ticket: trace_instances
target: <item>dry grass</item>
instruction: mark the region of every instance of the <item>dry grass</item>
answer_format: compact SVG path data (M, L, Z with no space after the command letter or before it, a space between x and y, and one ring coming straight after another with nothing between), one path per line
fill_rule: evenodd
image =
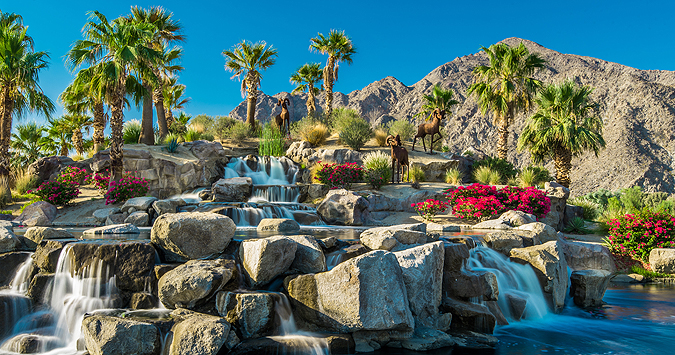
M381 129L376 129L374 132L374 137L378 146L382 147L386 146L386 137L388 136L387 132Z
M300 131L299 134L302 140L304 140L316 147L323 145L326 141L330 135L329 129L325 125L321 123L317 123L308 129Z

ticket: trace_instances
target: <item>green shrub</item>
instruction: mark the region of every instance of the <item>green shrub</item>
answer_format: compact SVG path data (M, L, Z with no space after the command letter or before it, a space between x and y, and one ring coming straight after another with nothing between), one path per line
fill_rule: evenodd
M536 173L532 170L527 170L523 169L519 174L517 178L520 187L528 187L535 186L536 184Z
M204 114L200 114L190 120L188 130L192 129L200 133L212 132L214 124L214 119L210 116Z
M621 191L622 193L620 200L624 207L629 211L636 211L640 210L644 207L643 202L643 198L644 194L641 187L635 186L630 188L626 188Z
M279 128L272 124L273 123L268 122L263 128L261 134L259 145L259 155L264 156L274 156L279 157L285 155L285 142L284 135Z
M531 178L527 177L532 181L532 184L528 186L536 186L541 184L552 180L550 173L545 167L541 166L535 166L531 165L522 169L519 175L527 174L531 176Z
M595 203L582 198L569 198L568 203L573 205L578 206L583 208L583 219L591 221L595 221L599 218L601 210L599 209L602 208Z
M332 111L330 118L328 121L328 126L335 132L340 132L344 130L346 126L350 125L352 121L357 119L361 119L357 111L353 109L349 109L342 107L343 108L338 108Z
M634 213L626 214L615 219L609 222L610 231L605 243L614 254L620 255L624 255L647 262L652 249L659 248L671 248L675 247L675 218L671 215L664 213L652 211L648 209L643 209Z
M599 190L589 193L581 197L592 202L602 207L602 208L606 208L608 204L608 200L612 197L619 197L621 193L614 193L606 189L599 189Z
M394 136L399 135L402 142L411 141L413 137L416 132L416 129L414 125L406 120L396 120L394 121L390 121L387 125L388 133Z
M228 116L217 116L214 120L213 124L211 125L211 129L207 132L221 139L226 139L229 135L230 129L234 124L238 122L237 120Z
M359 117L345 118L340 124L338 132L341 141L352 149L358 151L359 151L372 136L372 131L369 123Z
M227 137L232 140L240 141L251 136L252 133L250 127L245 122L241 121L237 121L236 123L231 126L228 132Z
M669 194L665 192L655 192L651 193L644 193L642 201L642 205L645 207L654 209L655 208L662 202L666 200L669 196Z
M457 185L462 185L463 181L462 182L463 177L461 172L459 169L455 168L451 168L447 170L446 171L445 178L445 182L450 184Z
M504 159L494 158L488 156L481 160L476 161L473 165L474 171L482 167L488 167L499 174L501 183L505 184L509 179L517 176L517 171L511 163Z
M424 182L426 177L425 178L425 173L422 169L422 168L416 165L410 167L410 173L409 171L410 178L410 182Z
M502 177L499 172L495 170L488 166L481 166L474 170L473 175L474 180L482 184L487 185L497 185L501 183Z
M140 137L142 130L141 122L135 118L124 123L123 128L123 138L124 144L135 144L139 142Z
M668 199L661 201L658 205L654 207L654 210L659 212L666 213L673 215L675 215L675 202L672 198L668 198Z
M392 160L390 156L386 154L381 151L374 151L366 154L363 158L364 167L370 171L378 171L381 177L383 177L385 185L389 181L391 181Z

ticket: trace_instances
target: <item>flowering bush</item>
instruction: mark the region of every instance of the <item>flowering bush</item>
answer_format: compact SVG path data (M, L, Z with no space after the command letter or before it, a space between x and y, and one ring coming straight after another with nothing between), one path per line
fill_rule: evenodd
M412 204L411 205L422 218L429 221L432 221L434 216L438 213L447 210L448 206L448 203L432 199L427 199L426 201Z
M72 166L68 166L61 171L57 179L58 182L74 182L78 184L78 185L82 185L86 180L88 176L86 169L81 169L77 167Z
M103 173L95 173L90 176L88 182L92 184L99 190L99 194L104 194L108 191L109 183L110 176L108 170Z
M361 180L363 175L363 168L354 163L347 163L343 164L329 164L321 165L321 168L317 171L315 179L317 179L320 183L328 185L332 189L340 188L349 189L351 188L351 184Z
M77 197L80 193L78 184L74 181L65 181L61 182L57 181L48 181L43 183L35 190L26 192L37 195L39 199L50 203L54 205L65 205Z
M550 199L546 197L544 192L532 187L523 188L510 186L507 186L498 190L496 187L476 183L469 186L461 186L451 188L445 191L445 195L447 196L454 215L461 218L480 220L488 219L510 210L514 210L521 211L535 215L538 219L546 216L550 210Z
M647 263L652 249L659 248L675 248L675 217L669 214L645 209L634 214L627 214L616 219L612 219L609 223L610 230L606 242L607 246L614 254L638 258Z
M106 204L112 204L130 199L131 198L144 196L148 191L148 184L146 180L133 176L125 176L118 181L113 181L109 190L105 195L106 199Z
M380 170L372 170L368 169L370 170L366 170L365 177L365 179L373 189L375 189L379 190L381 186L387 184L387 180L384 175L383 177L383 172Z

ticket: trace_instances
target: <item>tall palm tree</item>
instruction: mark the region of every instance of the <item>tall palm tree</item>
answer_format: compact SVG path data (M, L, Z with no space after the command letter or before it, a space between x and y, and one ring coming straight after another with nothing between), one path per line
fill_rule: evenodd
M10 168L10 160L9 149L11 141L11 135L13 116L22 117L27 111L40 112L48 117L54 110L54 104L43 92L39 85L39 75L41 70L47 68L48 53L41 51L35 52L32 48L32 40L26 34L27 28L21 24L21 18L15 15L3 13L0 17L0 165L0 179L9 176ZM2 190L7 190L8 186L1 186Z
M192 99L188 97L184 97L186 86L177 82L178 78L176 77L169 77L165 86L163 94L164 98L164 102L166 109L166 115L167 127L171 128L174 118L172 110L177 110L184 109L187 103Z
M328 118L332 112L333 94L333 88L334 82L338 81L339 62L344 62L348 64L352 64L352 55L356 53L356 50L352 43L351 39L345 35L344 31L340 32L336 30L331 30L326 38L321 32L317 37L311 39L310 51L316 51L322 54L328 54L329 57L323 70L323 86L326 93L325 114Z
M13 163L20 167L24 167L34 162L39 158L44 156L40 145L40 141L43 136L44 127L38 125L34 122L22 124L16 125L16 133L12 133L11 147L15 154Z
M184 68L172 63L180 58L181 52L179 48L169 48L169 44L184 41L185 37L181 34L182 26L179 21L173 19L173 13L159 6L153 6L148 10L135 6L131 10L131 14L127 17L131 22L150 24L154 26L155 31L148 44L163 55L160 61L146 65L150 72L143 75L143 83L148 93L150 100L144 101L144 113L147 109L148 104L150 114L145 113L142 120L143 130L141 137L142 143L149 143L153 136L152 111L153 102L157 112L157 120L161 136L164 137L168 132L168 128L163 100L163 88L165 84L165 78Z
M573 156L577 156L585 151L592 150L597 157L599 149L605 147L605 142L602 136L603 121L598 115L598 105L589 98L593 90L588 86L578 86L570 79L558 85L554 84L546 86L539 92L534 101L537 105L537 109L534 115L530 117L519 139L518 149L528 148L536 163L548 156L554 160L557 182L564 186L569 188L570 180L571 160Z
M488 57L490 61L489 65L482 65L473 69L474 82L469 88L467 93L474 96L478 102L481 112L485 115L488 111L492 112L494 122L498 129L499 137L497 148L497 156L502 159L507 159L509 128L518 112L530 110L532 96L541 85L540 81L531 77L536 70L545 67L545 60L536 53L530 53L522 42L516 47L511 47L504 43L493 44L489 48L481 47Z
M308 113L307 117L314 117L316 112L315 97L322 88L314 86L321 80L322 75L322 71L320 67L320 63L308 63L297 69L295 73L293 73L289 81L297 86L291 93L308 92L308 98L306 104Z
M64 121L67 125L67 127L72 133L71 139L74 147L78 155L82 156L84 154L83 143L83 138L82 129L85 129L89 134L89 129L93 123L93 117L77 113L72 113L63 116Z
M61 156L68 156L69 151L72 147L71 141L72 135L68 124L63 117L60 117L55 119L49 118L47 127L45 129L47 135L41 139L39 143L43 151L50 155L56 155L57 153Z
M241 89L243 97L247 98L247 116L246 123L253 129L255 125L255 110L258 93L258 89L262 78L261 70L263 71L275 64L275 58L278 57L278 51L271 45L269 46L263 41L252 44L246 41L242 41L234 46L231 50L225 50L221 53L226 57L225 69L235 74L231 77L240 79L242 83Z
M444 116L447 114L451 113L451 107L460 103L460 102L452 98L454 93L452 89L444 89L437 83L432 90L431 95L423 95L424 103L421 111L418 115L426 116L427 121L431 117L433 112L437 111Z
M119 18L110 22L101 12L95 11L90 13L90 19L84 27L83 32L86 39L76 41L67 57L74 69L86 63L92 66L102 64L102 71L107 79L105 102L109 106L111 113L110 123L111 131L110 158L111 162L111 183L118 180L122 177L123 164L122 139L122 129L124 118L123 110L125 101L127 80L131 74L132 67L142 61L153 63L161 56L157 51L147 46L148 41L153 37L155 30L153 25L145 23L133 23Z

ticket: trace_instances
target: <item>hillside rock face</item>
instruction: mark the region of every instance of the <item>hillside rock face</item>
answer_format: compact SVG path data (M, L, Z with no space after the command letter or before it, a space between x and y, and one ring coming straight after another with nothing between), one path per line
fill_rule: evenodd
M635 185L641 186L647 191L660 191L675 192L675 179L671 171L675 166L671 153L675 147L675 71L641 70L594 58L556 52L533 42L517 38L507 38L503 42L513 46L522 42L533 52L540 54L547 62L547 67L534 75L545 83L557 83L569 78L594 88L593 97L601 106L600 114L605 124L603 133L607 146L597 157L590 152L572 160L571 185L572 195L578 195L602 188L614 190ZM493 125L491 115L484 116L479 111L475 100L467 97L466 91L472 80L471 70L477 66L489 63L482 52L457 58L437 68L412 86L407 86L392 77L387 77L346 95L335 92L334 107L352 107L372 123L385 115L418 123L413 116L419 112L423 102L422 95L429 94L435 82L454 90L455 96L461 103L455 107L453 115L444 121L444 145L449 146L451 152L460 153L471 147L496 156L497 130ZM306 115L306 94L294 95L283 92L273 97L260 93L255 116L264 121L280 110L275 105L278 97L288 97L291 102L289 109L292 121L298 120ZM516 142L530 114L519 114L512 126L509 141L509 160L521 168L531 163L529 152L516 152ZM229 114L232 118L245 119L247 105L243 102ZM317 109L323 105L325 98L323 94L317 96ZM553 173L553 165L549 163L548 168Z

